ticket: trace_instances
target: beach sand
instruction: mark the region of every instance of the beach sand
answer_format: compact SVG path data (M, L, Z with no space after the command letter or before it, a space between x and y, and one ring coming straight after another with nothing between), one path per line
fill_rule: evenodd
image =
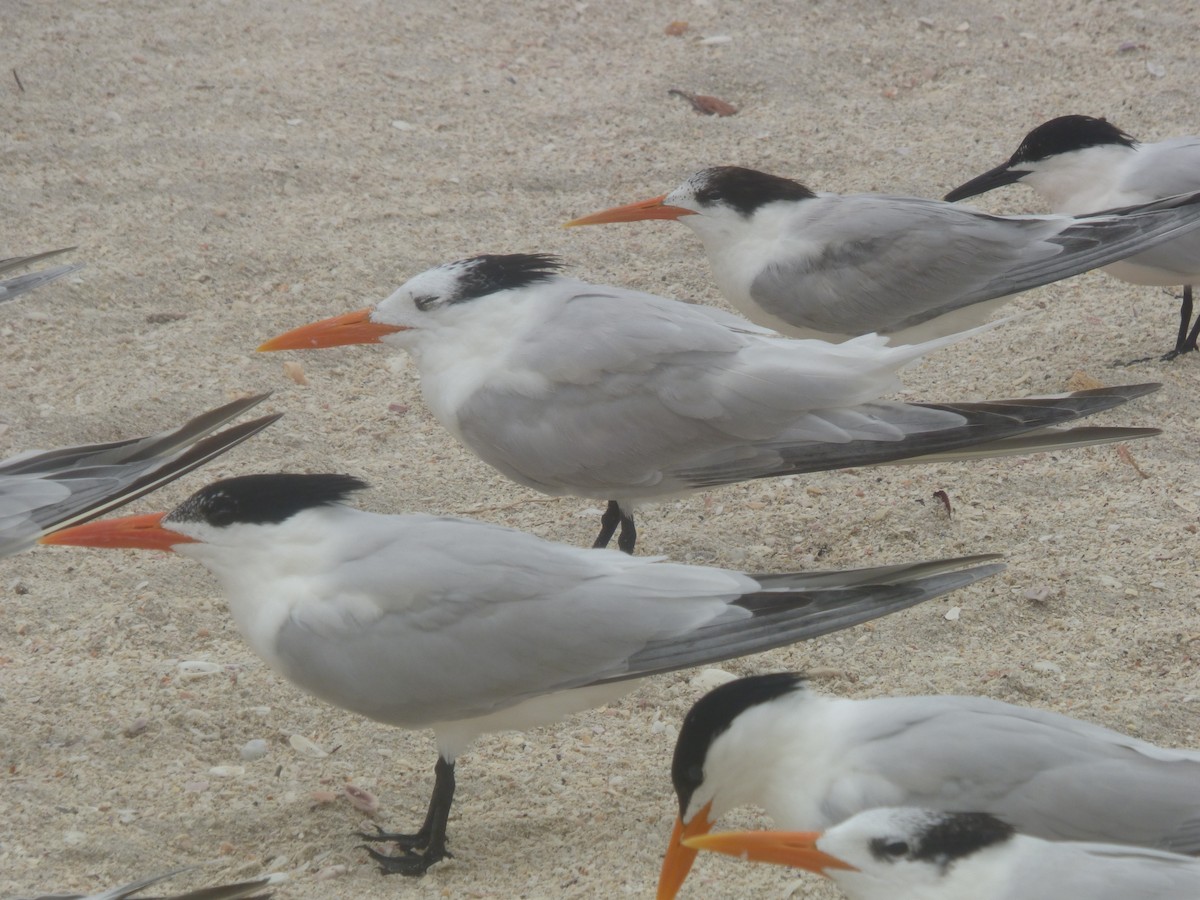
M352 472L375 486L358 499L366 509L470 515L576 545L591 543L599 503L546 498L508 482L457 444L428 414L408 359L383 347L256 355L257 344L295 325L369 305L430 265L482 252L555 252L582 278L720 305L695 236L671 222L562 230L577 215L665 192L704 165L740 164L793 177L820 191L878 191L934 197L1007 157L1029 128L1061 113L1102 115L1146 141L1198 130L1194 2L598 2L125 2L6 0L0 22L1 257L75 244L84 271L0 308L0 453L149 434L246 392L275 391L261 409L287 415L253 441L128 509L166 509L218 476L283 470ZM289 871L278 898L650 896L675 809L667 772L677 725L701 690L690 671L655 679L616 704L532 733L486 736L460 759L448 861L421 879L381 878L352 833L376 824L400 830L420 822L432 783L432 735L402 732L318 703L273 674L240 641L215 582L199 565L162 554L41 548L0 562L0 897L95 888L190 864L179 885ZM808 669L820 688L841 694L969 693L1050 708L1172 746L1200 744L1198 357L1112 368L1113 361L1163 353L1173 342L1179 304L1159 288L1133 287L1093 273L1019 297L1014 322L934 355L905 374L905 398L939 402L1056 393L1087 383L1163 382L1163 390L1095 419L1096 423L1162 427L1162 437L1127 445L976 463L857 470L734 486L645 508L638 552L755 571L849 567L991 551L1008 555L1005 574L876 623L722 667L733 673ZM684 897L782 897L799 878L785 869L701 859ZM1015 186L979 200L995 212L1044 212L1030 190ZM719 96L740 109L732 117L702 117L668 89ZM371 819L342 796L345 783L373 793L381 806ZM185 680L179 661L216 662L219 674ZM243 762L239 750L252 739L268 741L265 757ZM765 820L746 809L722 824L756 827ZM317 759L292 747L297 734L329 754ZM835 896L808 876L796 896ZM300 363L308 384L289 379L284 363ZM947 491L952 518L932 495Z

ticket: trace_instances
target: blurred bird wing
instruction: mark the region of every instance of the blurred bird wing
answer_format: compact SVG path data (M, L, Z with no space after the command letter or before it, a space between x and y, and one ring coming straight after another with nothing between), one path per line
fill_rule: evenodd
M155 489L222 454L274 422L280 415L263 417L212 435L212 431L261 402L268 393L234 401L195 417L177 428L147 437L103 444L85 445L41 452L32 450L0 462L0 556L7 556L31 545L42 533L97 517Z

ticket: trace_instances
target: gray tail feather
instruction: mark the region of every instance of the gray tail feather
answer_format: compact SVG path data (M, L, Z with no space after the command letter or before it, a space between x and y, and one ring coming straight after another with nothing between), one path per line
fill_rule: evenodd
M0 281L0 302L11 300L21 294L32 290L83 268L83 264L72 264L53 268L33 273L29 273Z
M153 897L136 897L137 900L267 900L273 896L273 892L263 892L265 888L276 882L281 876L267 876L258 879L198 889L181 894ZM182 867L165 873L140 879L92 895L68 894L43 895L31 900L132 900L144 889L174 877L193 867Z
M1102 411L1158 390L1161 384L1139 384L1093 389L1056 396L993 401L940 404L913 404L909 406L951 412L965 419L961 424L911 434L897 441L861 440L837 443L815 441L763 442L755 447L774 453L778 460L766 468L757 460L724 460L681 467L669 473L694 488L705 488L753 478L773 477L877 464L1002 455L1141 438L1157 432L1152 429L1110 428L1104 431L1088 428L1075 435L1072 430L1031 434Z
M168 455L186 447L270 397L270 392L239 399L196 416L177 428L151 436L112 442L67 447L30 455L22 455L8 462L0 462L0 475L22 475L63 474L79 466L138 462Z
M846 570L818 570L794 573L751 574L764 591L779 590L813 590L822 588L888 584L914 580L951 571L960 570L965 567L1002 560L1003 554L987 553L960 557Z
M722 618L695 631L686 642L674 639L652 642L630 658L626 672L596 681L602 683L640 678L757 653L838 631L915 605L1004 570L1004 563L992 563L952 572L940 572L945 567L978 558L970 557L957 560L945 560L905 567L884 567L884 583L859 583L850 571L847 585L801 590L769 589L742 597L735 605L751 612L751 617ZM907 567L916 572L928 570L934 573L891 582L889 570L903 571ZM818 579L833 580L838 573L814 573ZM773 583L789 576L774 576Z
M941 461L962 460L972 458L995 458L1004 456L1042 452L1060 449L1086 447L1154 437L1163 433L1157 428L1109 427L1079 427L1062 430L1053 430L1037 432L1006 439L974 445L961 450L935 453L898 460L895 464L923 463Z
M0 259L0 274L22 266L29 265L75 250L76 245L27 256Z

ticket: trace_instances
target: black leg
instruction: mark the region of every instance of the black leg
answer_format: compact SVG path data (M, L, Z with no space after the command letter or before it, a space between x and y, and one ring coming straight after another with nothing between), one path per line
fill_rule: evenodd
M1197 316L1194 324L1192 323L1193 305L1193 292L1191 284L1184 286L1180 309L1180 320L1175 347L1167 353L1159 357L1159 361L1168 362L1185 353L1197 351L1197 341L1200 336L1200 316ZM1145 357L1118 363L1114 366L1127 366L1152 361L1154 357Z
M1186 353L1196 348L1196 335L1194 330L1189 336L1188 331L1188 325L1192 324L1192 286L1184 283L1183 290L1183 299L1180 303L1180 333L1175 339L1175 349L1163 356L1163 360L1172 360L1182 353ZM1200 326L1200 317L1195 322ZM1188 347L1188 341L1192 342L1192 346Z
M606 548L610 542L619 524L623 525L621 509L617 501L610 500L602 517L602 526L599 534L593 544L593 548Z
M1195 322L1188 333L1186 339L1184 339L1180 353L1194 352L1198 350L1198 338L1200 338L1200 315L1197 315ZM1184 287L1184 297L1183 304L1187 309L1190 318L1192 307L1192 285L1189 284ZM1183 315L1181 308L1181 316Z
M620 522L621 527L618 539L618 546L621 551L631 555L633 554L636 541L636 528L632 514L621 513Z
M379 864L383 874L422 875L435 863L453 855L446 849L446 829L455 789L455 764L439 756L435 769L435 784L424 823L418 832L411 834L385 832L377 827L377 834L357 833L358 837L372 842L383 841L395 843L402 852L397 855L384 854L368 846L364 846L371 858Z

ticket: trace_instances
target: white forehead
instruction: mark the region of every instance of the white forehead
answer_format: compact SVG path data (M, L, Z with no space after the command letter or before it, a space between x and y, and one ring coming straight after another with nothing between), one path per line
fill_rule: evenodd
M675 205L684 200L694 200L697 194L708 186L715 169L707 168L694 173L666 196L664 203L668 205Z
M463 274L472 264L468 259L442 264L427 270L411 278L400 287L396 293L412 297L427 296L442 297L454 294L460 287Z
M920 834L941 819L942 815L934 811L912 808L891 808L886 807L868 810L858 814L837 828L864 837L912 837Z

